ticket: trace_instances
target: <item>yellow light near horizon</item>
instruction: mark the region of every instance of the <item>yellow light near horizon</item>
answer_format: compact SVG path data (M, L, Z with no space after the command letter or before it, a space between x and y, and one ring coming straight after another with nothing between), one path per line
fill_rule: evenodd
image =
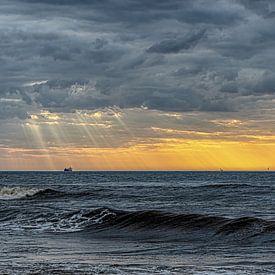
M200 141L176 139L164 139L155 144L138 144L134 146L126 148L53 148L44 155L35 153L35 150L30 150L28 154L24 154L24 159L25 163L32 162L36 159L40 159L41 167L37 164L34 168L44 170L53 169L53 167L58 170L63 169L64 164L69 158L72 166L77 170L218 170L221 168L225 170L268 170L266 169L275 170L275 144L260 144L239 142L213 141L206 140ZM22 151L14 149L10 154L20 158ZM49 153L53 166L47 160ZM138 163L139 158L144 161Z
M65 117L61 114L55 114L44 111L37 115L33 115L29 121L21 125L25 136L25 146L18 148L6 148L0 156L1 169L13 167L14 170L60 170L69 165L73 166L75 170L217 170L221 168L225 170L268 170L275 170L275 137L272 132L241 129L236 130L232 129L225 132L219 131L208 132L191 130L155 127L147 128L144 135L136 136L135 127L131 128L131 124L127 124L127 116L112 109L107 109L103 111L93 112L77 112ZM240 120L221 120L217 122L237 125L241 124Z

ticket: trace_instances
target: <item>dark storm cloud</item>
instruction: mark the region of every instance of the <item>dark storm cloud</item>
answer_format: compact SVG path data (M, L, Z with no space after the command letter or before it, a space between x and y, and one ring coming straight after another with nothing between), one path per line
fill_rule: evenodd
M81 1L59 0L9 0L3 0L0 5L0 97L1 107L0 118L20 117L25 119L33 108L47 108L54 111L71 112L77 109L91 109L112 106L118 106L122 108L141 107L169 111L237 111L244 102L238 99L246 96L249 106L253 106L254 98L249 96L256 94L258 98L267 94L274 95L275 34L273 12L275 11L273 1L217 0L210 1L116 0Z
M14 118L16 117L21 119L25 119L29 117L27 110L27 107L25 103L19 100L18 101L13 99L2 99L0 102L0 118L3 119L9 119Z
M195 46L203 37L205 33L205 29L196 33L193 32L188 34L182 38L167 40L162 41L159 43L153 45L146 51L148 52L163 53L177 53L184 49L188 49Z
M125 22L130 26L133 24L140 24L147 22L158 21L168 19L175 19L180 21L194 24L195 23L200 23L224 25L233 24L242 19L241 13L233 9L227 9L227 5L222 2L224 1L213 0L211 5L205 1L197 1L187 0L183 1L177 0L170 1L160 0L153 0L149 1L145 0L97 0L93 1L85 0L76 1L66 0L37 0L23 0L25 3L40 4L58 7L61 6L69 7L76 6L80 9L90 9L96 12L83 13L84 18L88 20L104 21L105 22L116 21Z
M249 9L257 14L267 17L272 16L274 16L275 9L273 8L275 7L273 1L267 0L239 0L239 3L243 5L244 5L245 8Z

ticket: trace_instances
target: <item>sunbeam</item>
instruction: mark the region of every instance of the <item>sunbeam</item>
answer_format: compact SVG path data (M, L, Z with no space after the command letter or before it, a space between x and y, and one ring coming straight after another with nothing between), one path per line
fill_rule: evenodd
M49 168L47 169L55 170L55 165L53 161L52 160L52 154L48 143L44 140L42 128L37 124L34 123L36 122L27 122L23 124L22 125L23 131L27 141L28 145L32 144L32 147L34 147L34 149L42 150L42 156L41 160L43 163L41 166L42 168L44 163L46 168L47 167ZM28 161L28 159L25 160Z

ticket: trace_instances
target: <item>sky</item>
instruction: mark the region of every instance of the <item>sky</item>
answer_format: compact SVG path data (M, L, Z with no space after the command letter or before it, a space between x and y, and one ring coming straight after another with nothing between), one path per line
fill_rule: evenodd
M72 0L0 0L0 170L59 170L71 165L76 170L220 170L275 170L275 2L270 0Z

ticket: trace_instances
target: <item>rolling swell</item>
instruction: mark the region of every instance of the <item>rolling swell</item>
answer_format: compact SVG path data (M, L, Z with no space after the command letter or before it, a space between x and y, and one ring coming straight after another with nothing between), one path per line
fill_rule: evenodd
M223 217L198 214L176 214L150 210L144 211L131 211L133 212L116 210L105 208L101 208L92 211L84 216L89 217L97 216L97 218L101 217L100 222L89 228L91 229L97 228L104 229L114 228L119 229L138 230L147 231L151 230L164 231L170 230L178 232L210 231L215 236L236 235L244 237L253 237L260 234L269 233L275 233L275 221L267 221L262 219L251 217L245 217L233 219Z
M69 199L70 198L74 197L75 198L95 195L91 192L84 192L86 191L78 192L66 192L53 189L49 188L45 188L47 189L40 190L37 192L31 195L28 195L24 198L31 199L51 199L64 197Z
M177 214L151 210L139 211L129 211L117 210L109 208L98 208L93 210L81 210L63 214L53 219L49 216L45 221L47 231L60 232L81 232L94 236L98 234L102 237L106 237L114 235L122 237L128 236L136 238L146 238L153 235L159 239L170 237L185 238L189 236L190 240L198 238L204 240L205 238L225 240L223 239L236 240L243 240L250 239L254 237L270 235L273 242L275 239L275 221L269 221L252 217L245 217L232 219L223 217L200 214ZM42 222L42 229L44 223Z
M275 221L269 221L253 217L245 217L232 219L224 217L199 214L178 214L152 210L138 211L131 211L117 210L104 207L91 210L85 209L66 212L61 211L43 212L34 209L30 212L13 213L13 211L6 209L1 213L0 226L1 222L9 220L9 224L5 223L5 227L33 230L42 232L65 233L81 232L87 236L95 237L99 235L104 238L112 236L136 238L148 238L153 237L160 240L164 238L174 238L183 239L189 238L189 242L199 239L202 241L209 240L226 240L234 241L251 239L255 237L263 237L265 241L275 241ZM38 196L53 195L51 190L45 190L45 192L37 194Z
M26 198L36 199L38 198L42 199L43 198L60 197L65 196L66 194L66 193L59 191L48 188L46 189L40 190L35 193L31 195L26 195Z

